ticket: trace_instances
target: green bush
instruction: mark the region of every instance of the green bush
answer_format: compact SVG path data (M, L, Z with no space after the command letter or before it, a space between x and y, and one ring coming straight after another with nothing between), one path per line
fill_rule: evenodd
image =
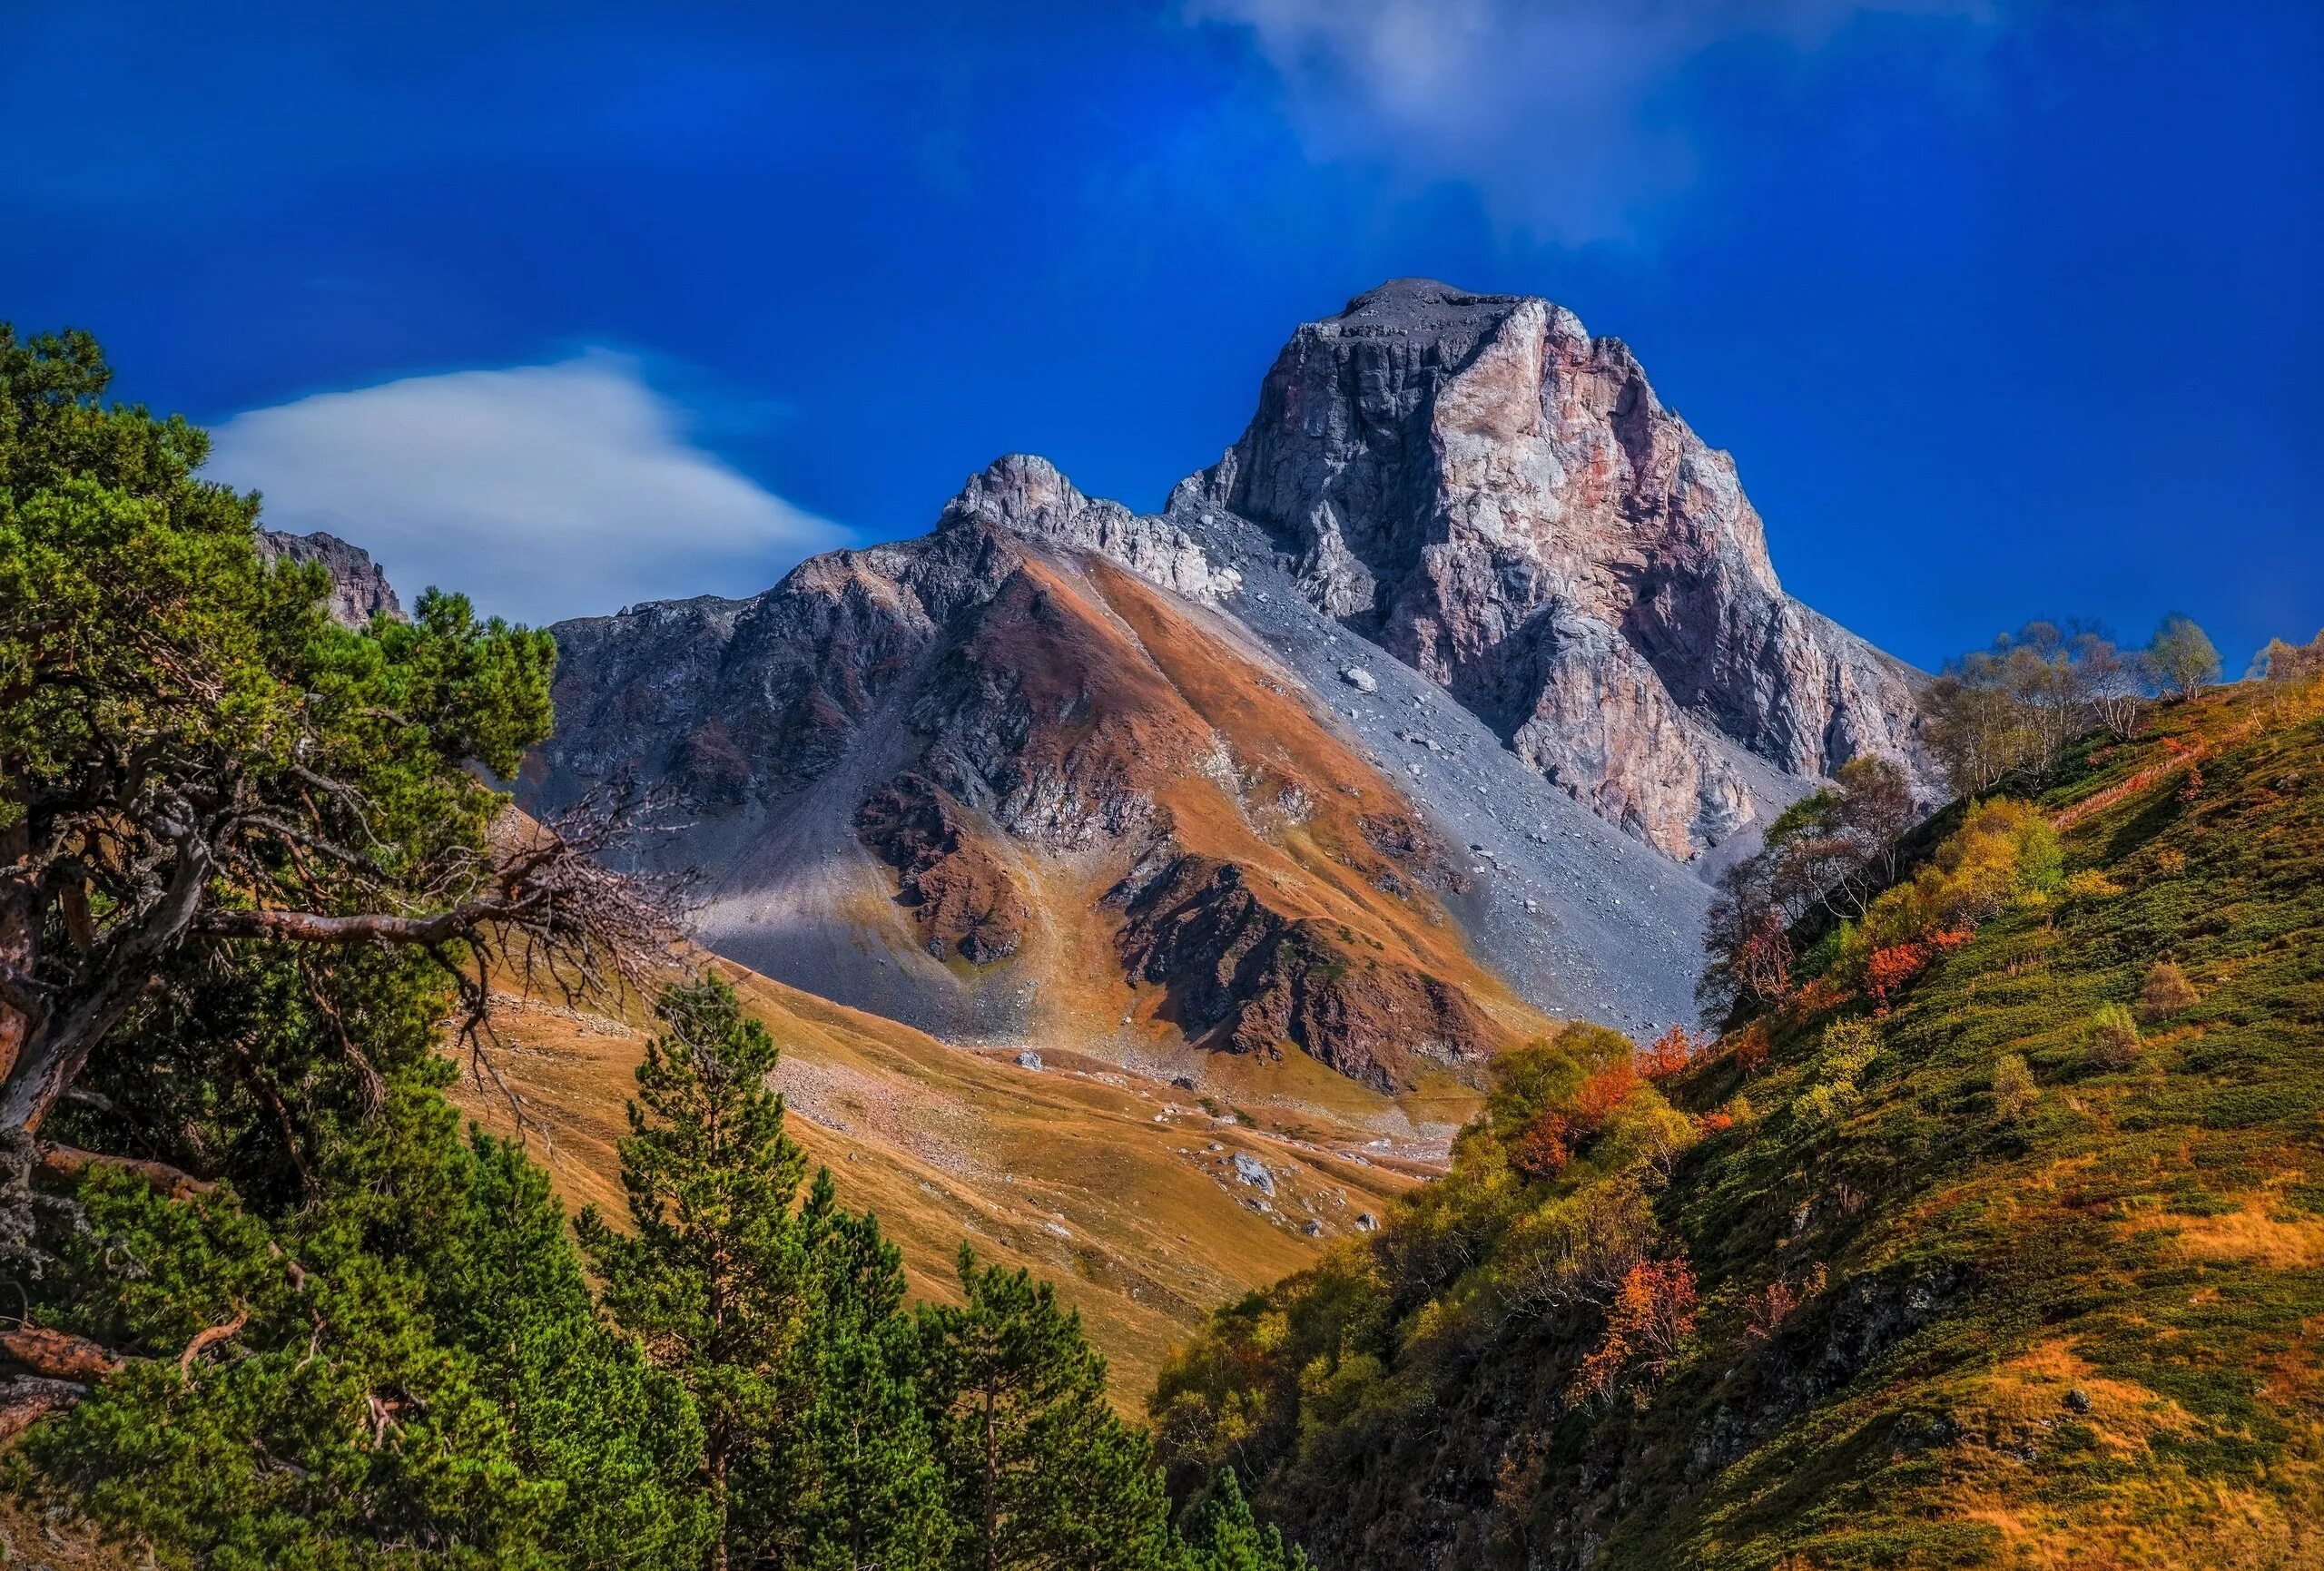
M1835 1020L1823 1031L1812 1066L1815 1081L1793 1104L1794 1116L1804 1125L1827 1123L1855 1103L1859 1095L1858 1079L1881 1051L1881 1039L1873 1021L1860 1016Z
M1996 1062L1992 1078L1992 1091L1997 1114L2006 1121L2016 1122L2027 1117L2038 1105L2040 1097L2039 1088L2024 1058L2014 1053L2003 1055Z

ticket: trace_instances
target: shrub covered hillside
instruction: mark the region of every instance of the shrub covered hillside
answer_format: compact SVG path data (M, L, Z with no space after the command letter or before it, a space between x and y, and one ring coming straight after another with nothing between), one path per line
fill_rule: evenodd
M2128 742L2096 736L2067 748L2039 797L1959 810L1920 862L1786 967L1768 1005L1704 1049L1669 1039L1641 1054L1590 1027L1521 1055L1458 1149L1452 1176L1409 1200L1378 1237L1226 1311L1164 1373L1153 1409L1184 1488L1231 1461L1270 1517L1327 1567L2297 1566L2324 1557L2324 709L2313 687L2273 682L2160 708Z

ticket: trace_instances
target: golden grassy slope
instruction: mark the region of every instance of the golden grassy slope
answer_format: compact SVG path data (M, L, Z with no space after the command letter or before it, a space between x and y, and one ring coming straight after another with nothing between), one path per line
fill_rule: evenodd
M724 962L714 962L782 1046L777 1080L790 1100L793 1136L833 1173L845 1204L873 1211L903 1252L911 1291L926 1298L953 1297L952 1255L964 1237L983 1256L1030 1266L1082 1311L1093 1342L1113 1360L1116 1395L1133 1405L1150 1384L1163 1353L1216 1302L1298 1269L1413 1182L1421 1169L1378 1153L1358 1153L1363 1134L1321 1113L1305 1121L1305 1142L1209 1116L1187 1094L1090 1058L1052 1055L1040 1071L1019 1066L1010 1054L956 1049L906 1026L829 1003ZM595 1202L622 1215L615 1149L645 1036L642 1023L507 998L496 1067L525 1105L529 1140L571 1204ZM508 1133L512 1109L498 1090L464 1077L455 1099L489 1129ZM1275 1175L1273 1201L1234 1176L1235 1154L1254 1155Z

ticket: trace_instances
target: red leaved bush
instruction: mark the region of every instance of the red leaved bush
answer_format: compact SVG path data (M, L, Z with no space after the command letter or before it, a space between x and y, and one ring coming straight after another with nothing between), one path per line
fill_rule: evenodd
M1874 950L1868 957L1866 967L1866 986L1879 1012L1886 1013L1893 997L1926 964L1927 953L1918 942L1908 942Z
M1847 990L1830 977L1817 977L1807 981L1793 997L1792 1007L1796 1016L1802 1018L1810 1017L1836 1009L1846 1002L1849 997Z
M1630 1061L1619 1061L1596 1071L1581 1083L1573 1098L1572 1121L1576 1127L1592 1133L1601 1128L1609 1116L1640 1089L1642 1082L1637 1067Z
M1767 1033L1761 1022L1755 1021L1743 1028L1721 1037L1719 1043L1721 1049L1743 1074L1751 1075L1765 1067L1769 1059L1769 1046Z
M1967 930L1942 929L1910 941L1874 950L1866 965L1866 986L1880 1013L1886 1013L1895 994L1937 956L1967 943L1972 935Z

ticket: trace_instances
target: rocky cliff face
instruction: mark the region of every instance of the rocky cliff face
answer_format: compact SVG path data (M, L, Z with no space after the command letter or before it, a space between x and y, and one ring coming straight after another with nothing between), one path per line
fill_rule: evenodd
M1476 1064L1495 1035L1484 1016L1439 976L1366 952L1367 945L1337 923L1287 916L1261 899L1243 866L1197 855L1148 855L1107 895L1107 904L1127 913L1115 940L1128 976L1164 987L1174 1023L1231 1051L1277 1058L1293 1046L1343 1075L1384 1093L1417 1085L1430 1065L1457 1072Z
M1732 834L1756 816L1753 758L1791 777L1822 776L1866 751L1919 765L1912 672L1784 594L1729 456L1711 449L1658 399L1634 357L1618 339L1590 337L1572 313L1540 299L1468 294L1432 281L1400 280L1357 298L1337 317L1300 327L1266 376L1252 425L1216 466L1181 485L1171 509L1182 520L1225 513L1255 522L1292 561L1298 588L1311 602L1425 674L1487 721L1520 757L1609 820L1682 859Z
M301 535L261 529L257 539L261 559L322 563L331 574L333 588L330 610L334 620L352 628L363 628L377 614L400 620L405 614L383 569L364 550L323 531Z

